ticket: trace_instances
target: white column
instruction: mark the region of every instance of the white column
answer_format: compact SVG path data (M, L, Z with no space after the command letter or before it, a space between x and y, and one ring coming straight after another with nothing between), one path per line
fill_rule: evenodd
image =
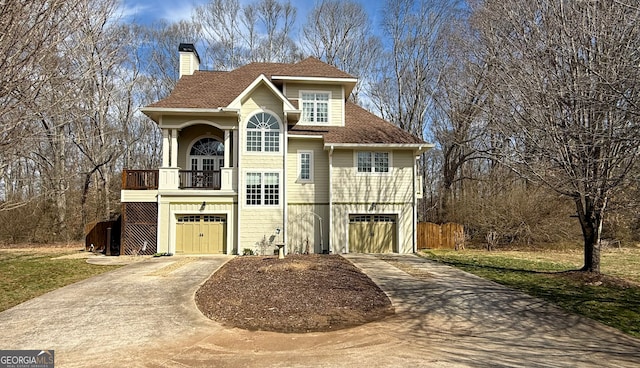
M170 167L178 167L178 130L176 129L172 129L171 132L171 156Z
M238 158L241 151L241 149L239 146L239 129L234 131L233 138L233 146L234 150L233 161L233 167L236 168L238 167Z
M230 131L225 129L224 134L224 167L229 169L230 165L230 141L231 143L230 135Z
M162 167L169 167L170 163L169 161L170 155L169 157L170 149L169 134L169 130L167 129L162 129L162 137L163 135L162 142Z

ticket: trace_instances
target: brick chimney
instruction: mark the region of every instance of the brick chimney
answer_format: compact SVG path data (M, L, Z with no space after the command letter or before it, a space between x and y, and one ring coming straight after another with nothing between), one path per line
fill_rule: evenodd
M183 75L193 75L194 71L199 70L200 61L199 56L196 50L194 45L190 43L180 43L178 48L180 57L179 58L179 75L180 79Z

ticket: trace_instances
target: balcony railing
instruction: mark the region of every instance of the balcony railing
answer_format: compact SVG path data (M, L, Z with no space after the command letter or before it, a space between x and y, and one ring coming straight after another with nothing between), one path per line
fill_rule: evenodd
M221 171L180 170L178 188L183 189L202 189L221 190ZM127 190L153 190L158 189L159 179L159 170L124 170L122 176L122 189Z
M158 189L158 170L123 170L122 177L122 189L127 190L151 190Z
M179 187L182 189L190 189L194 188L199 189L207 189L220 190L221 186L221 171L205 171L185 170L181 170L179 173L180 180Z

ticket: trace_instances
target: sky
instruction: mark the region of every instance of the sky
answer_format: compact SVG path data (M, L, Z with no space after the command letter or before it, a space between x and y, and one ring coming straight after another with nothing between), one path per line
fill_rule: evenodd
M197 6L207 2L207 0L123 0L123 10L125 19L139 23L147 24L160 19L165 19L169 21L174 21L182 19L190 19L192 10ZM384 0L355 0L365 6L374 25L378 24L377 20L381 15ZM296 7L298 12L296 18L299 25L305 22L308 11L312 8L318 0L291 0L291 3ZM241 0L241 3L247 3L253 1L247 0Z

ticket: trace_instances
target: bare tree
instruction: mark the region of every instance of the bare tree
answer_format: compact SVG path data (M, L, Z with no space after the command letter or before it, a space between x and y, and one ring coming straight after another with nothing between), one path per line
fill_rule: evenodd
M457 2L443 2L431 0L395 0L386 2L382 28L389 48L382 58L386 61L373 86L371 96L376 109L381 116L407 131L422 137L428 117L428 112L433 102L432 93L442 74L442 46L439 41L439 35L447 24L455 16Z
M486 62L490 70L493 106L501 118L496 120L498 133L506 137L507 149L499 158L525 178L544 184L574 201L584 240L585 257L583 271L600 272L600 238L604 218L611 199L625 190L630 183L629 173L637 162L640 144L640 125L638 120L640 101L640 81L637 76L640 62L640 12L636 2L628 0L602 1L519 0L511 2L485 1L476 8L474 20L482 45L487 51Z
M9 164L18 157L23 148L23 144L30 144L24 139L32 136L29 123L37 118L37 111L34 107L34 101L41 95L42 90L56 75L50 72L50 62L57 49L58 45L69 33L67 26L79 18L76 13L77 4L60 0L43 1L38 0L0 1L0 52L3 56L0 60L0 149L3 153L0 157L0 179ZM10 203L9 208L20 204ZM5 186L9 187L13 184L5 182ZM0 195L0 201L5 203ZM0 210L6 206L0 205Z
M241 28L241 6L239 0L213 0L199 7L194 11L194 22L202 27L203 35L207 44L208 55L212 58L213 66L216 70L225 68L232 69L242 65L245 61L242 39Z
M375 72L380 60L378 56L382 51L382 44L379 38L373 34L370 20L363 5L354 1L323 0L310 11L306 23L303 27L303 46L311 55L353 75L361 77L361 81L351 94L356 103L360 92L368 89L367 86Z
M163 19L148 26L131 25L132 29L129 40L126 45L118 45L122 48L126 47L129 57L140 62L135 66L142 74L154 79L154 93L148 96L147 104L165 98L175 86L179 77L179 55L177 51L178 45L183 42L196 43L202 31L197 24L183 20L173 23L169 23Z
M267 0L261 0L243 5L237 0L214 0L195 9L194 16L194 23L202 30L206 47L205 54L212 58L213 68L221 70L232 69L250 62L290 62L300 59L300 53L297 45L292 38L297 10L289 1Z
M439 213L443 220L450 220L446 214L453 209L453 202L456 191L456 186L462 189L465 181L480 179L486 172L474 173L469 167L472 161L487 158L492 148L487 133L488 116L486 107L488 95L487 90L487 66L477 54L482 52L477 46L472 35L462 18L451 22L447 29L439 35L446 48L441 51L447 55L443 59L441 76L433 90L434 106L430 111L432 137L441 149L441 188L439 200Z

